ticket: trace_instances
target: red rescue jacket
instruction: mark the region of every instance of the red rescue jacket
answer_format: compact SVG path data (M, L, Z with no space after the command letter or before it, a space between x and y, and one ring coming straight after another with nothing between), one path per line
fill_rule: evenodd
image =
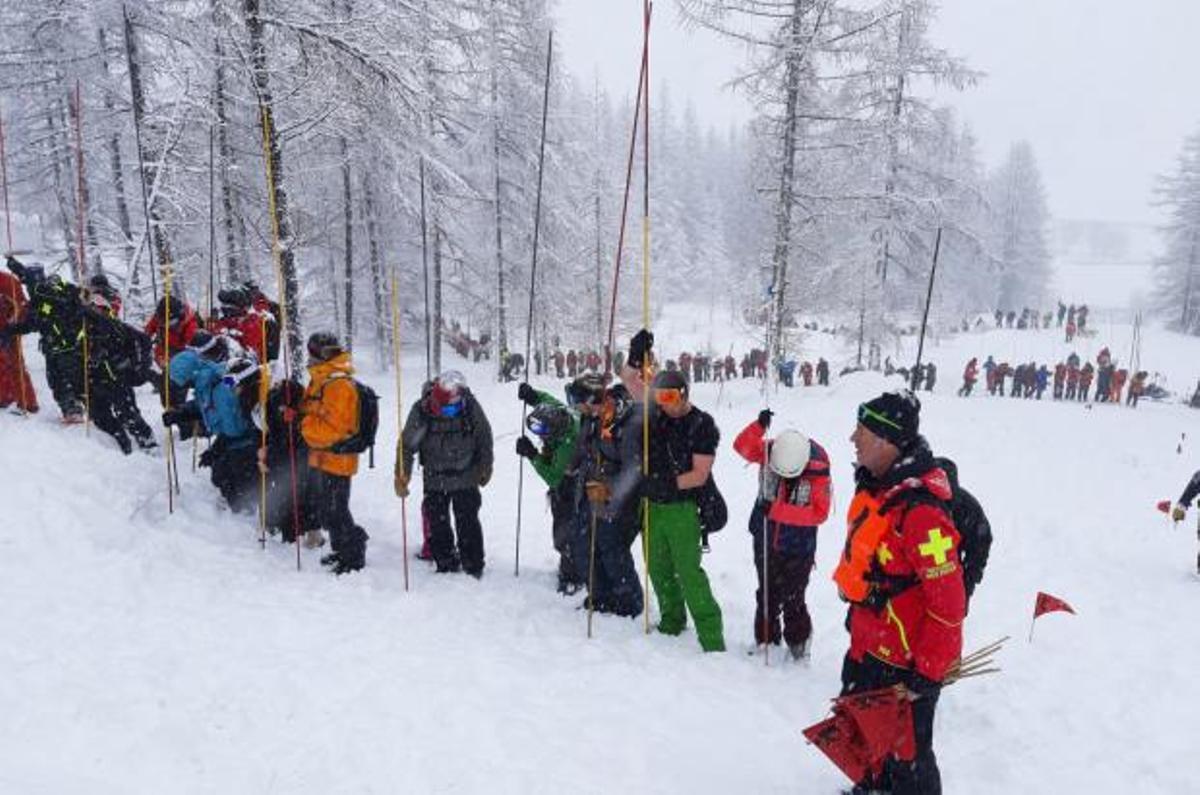
M144 330L154 341L154 354L155 360L159 367L163 367L166 359L164 355L164 336L168 337L166 343L169 348L169 355L173 356L188 346L196 332L200 327L199 320L195 311L189 306L185 306L183 316L176 322L169 323L167 335L161 333L160 328L162 317L159 313L152 315L145 325Z
M850 509L847 549L856 529L865 523L859 516L888 523L876 551L869 576L888 597L876 601L883 605L852 604L850 615L850 658L860 662L866 654L897 667L911 669L932 680L941 681L950 665L962 655L962 623L966 614L966 594L958 556L959 536L948 513L936 501L949 499L951 494L948 476L932 462L932 456L923 442L915 455L908 456L879 481L861 481Z

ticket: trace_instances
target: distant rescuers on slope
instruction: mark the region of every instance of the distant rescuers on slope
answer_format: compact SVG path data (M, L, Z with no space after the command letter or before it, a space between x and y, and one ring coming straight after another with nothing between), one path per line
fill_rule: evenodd
M916 754L912 761L889 758L877 780L859 781L853 792L885 791L900 795L941 793L940 775L933 749L933 720L944 676L960 655L967 597L959 550L960 538L945 504L952 498L951 480L935 461L926 441L918 434L920 403L909 391L886 393L860 406L852 441L857 455L856 492L849 509L846 546L834 576L842 596L849 602L850 648L843 665L843 695L902 684L911 694Z

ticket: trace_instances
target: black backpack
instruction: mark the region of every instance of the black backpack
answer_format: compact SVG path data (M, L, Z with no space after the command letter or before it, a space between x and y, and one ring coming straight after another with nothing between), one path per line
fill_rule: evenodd
M329 452L340 454L357 454L370 451L369 464L374 467L373 453L379 422L379 397L370 387L354 378L346 376L336 376L328 381L325 386L336 380L349 380L355 389L358 401L358 426L351 435L335 443L328 448Z
M728 520L728 511L726 503L716 484L710 472L709 477L698 493L696 498L700 525L703 551L707 551L709 547L708 536L724 528Z

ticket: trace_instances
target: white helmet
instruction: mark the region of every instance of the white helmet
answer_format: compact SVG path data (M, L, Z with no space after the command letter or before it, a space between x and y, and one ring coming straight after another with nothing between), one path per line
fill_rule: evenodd
M769 465L772 471L784 478L791 478L799 476L806 468L810 459L810 441L804 434L795 430L785 430L778 435L771 444L769 459Z

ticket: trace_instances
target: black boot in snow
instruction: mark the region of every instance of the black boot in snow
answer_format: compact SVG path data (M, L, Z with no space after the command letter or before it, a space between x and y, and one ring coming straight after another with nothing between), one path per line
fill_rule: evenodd
M332 570L335 576L339 576L355 572L361 570L365 565L365 560L361 559L352 561L344 560L339 557Z
M320 565L327 567L334 566L340 562L340 558L337 552L332 552L325 555L320 558ZM294 535L293 537L293 543L294 541Z

